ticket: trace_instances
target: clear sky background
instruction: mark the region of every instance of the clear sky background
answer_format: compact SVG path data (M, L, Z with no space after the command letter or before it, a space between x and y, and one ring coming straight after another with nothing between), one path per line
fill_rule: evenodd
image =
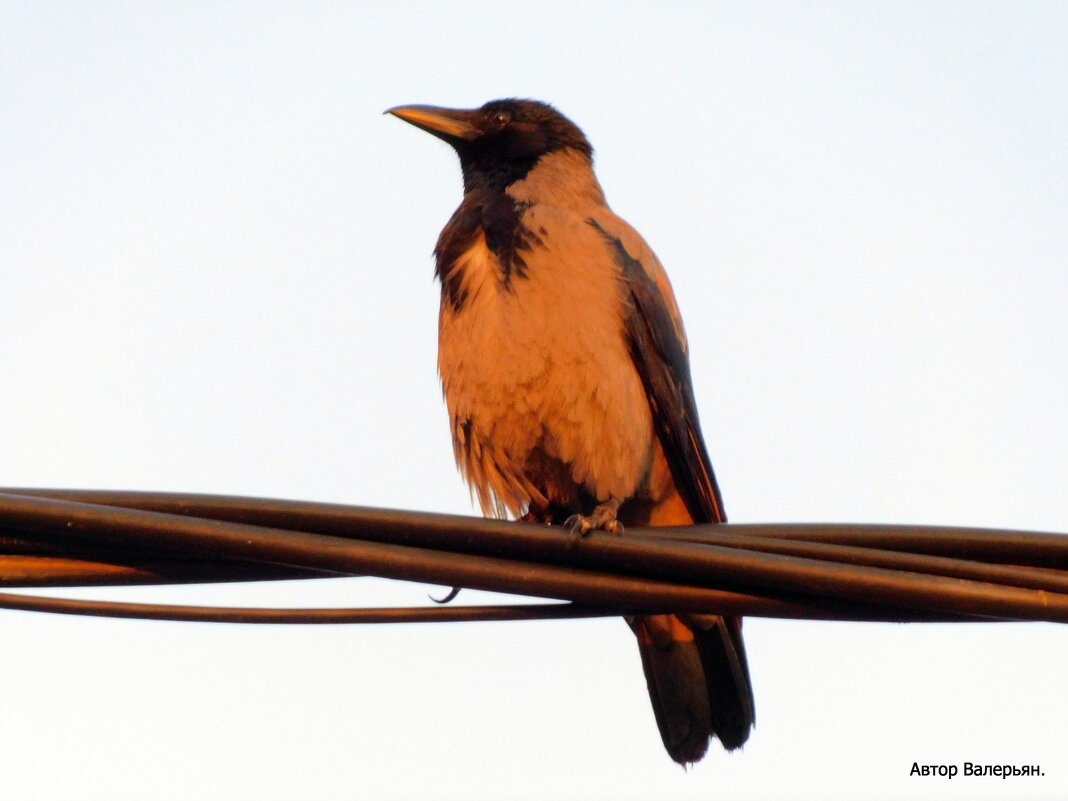
M454 465L435 367L437 296L430 249L461 194L458 164L447 146L381 111L402 102L471 106L505 95L544 98L578 121L597 148L597 169L613 208L645 234L671 274L689 331L698 405L731 520L964 524L1068 532L1068 147L1068 5L1061 3L1 3L0 31L0 485L149 489L244 494L473 514ZM1045 625L920 626L746 621L759 724L742 753L712 753L687 773L662 752L633 639L621 620L375 627L252 627L76 619L0 611L0 799L930 799L1049 799L1068 795L1068 628ZM82 595L195 603L324 605L421 604L437 589L355 579L242 587L83 591ZM1044 778L910 779L913 763L1042 764Z

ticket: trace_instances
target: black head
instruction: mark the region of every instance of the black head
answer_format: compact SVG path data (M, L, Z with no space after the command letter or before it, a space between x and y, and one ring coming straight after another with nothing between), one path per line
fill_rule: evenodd
M492 101L477 109L465 110L416 105L397 107L386 111L446 141L456 150L461 162L466 190L477 188L502 189L525 176L542 157L555 151L572 149L592 159L592 147L582 132L574 123L548 104L532 100L505 99Z

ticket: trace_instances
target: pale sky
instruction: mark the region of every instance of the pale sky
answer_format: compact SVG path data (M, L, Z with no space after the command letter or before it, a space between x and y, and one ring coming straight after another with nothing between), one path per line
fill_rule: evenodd
M1068 532L1068 323L1068 5L1061 3L88 3L0 2L0 486L120 488L226 493L475 514L454 464L435 366L437 298L430 249L461 194L458 164L447 146L381 111L404 102L472 107L499 96L551 101L587 131L610 204L644 234L670 272L686 321L704 430L732 521L937 523ZM0 611L0 799L1045 799L1068 796L1068 629L1051 625L900 625L746 621L758 725L744 751L711 755L686 773L662 751L633 638L620 620L371 627L255 627L79 619ZM324 605L423 604L432 588L355 579L253 586L69 591L73 595L186 603ZM1042 764L1041 778L910 779L911 763Z

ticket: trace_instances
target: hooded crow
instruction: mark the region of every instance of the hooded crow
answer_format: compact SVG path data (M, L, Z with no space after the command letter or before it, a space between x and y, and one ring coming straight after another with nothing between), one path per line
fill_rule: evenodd
M400 106L387 111L449 143L460 158L464 198L441 233L434 252L441 291L438 359L458 466L487 515L566 525L578 536L594 529L620 533L625 525L667 526L725 522L723 503L700 430L682 322L666 272L641 236L610 210L592 167L592 147L581 130L553 107L537 101L505 99L468 111L420 105ZM627 620L637 638L657 725L670 757L683 765L701 759L714 736L729 750L744 744L754 723L754 705L739 618L692 614L639 616Z

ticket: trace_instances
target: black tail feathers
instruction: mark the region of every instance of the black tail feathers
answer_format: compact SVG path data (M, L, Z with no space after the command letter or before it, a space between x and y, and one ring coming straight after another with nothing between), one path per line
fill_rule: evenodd
M628 621L636 634L653 709L666 750L674 761L684 764L696 762L705 755L710 737L717 737L728 751L740 747L746 740L755 720L753 698L739 619L707 615L687 616L684 620L672 615L635 617Z

